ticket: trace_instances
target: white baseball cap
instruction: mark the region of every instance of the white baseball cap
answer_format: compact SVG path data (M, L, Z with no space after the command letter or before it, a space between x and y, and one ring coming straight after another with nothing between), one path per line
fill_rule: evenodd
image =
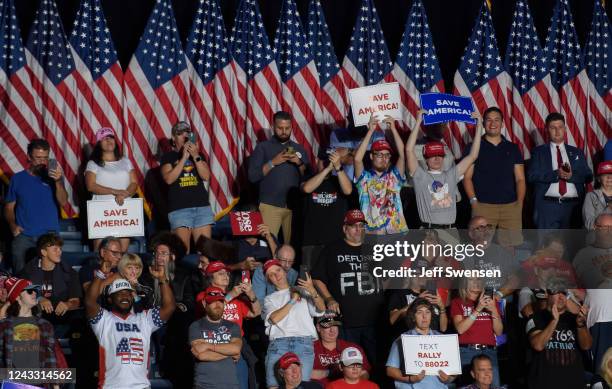
M344 366L349 366L357 363L359 364L363 364L363 358L362 354L358 348L352 347L346 347L342 352L340 360Z
M123 290L127 290L134 291L134 290L131 285L126 279L118 278L113 281L109 286L107 292L108 296L119 291Z

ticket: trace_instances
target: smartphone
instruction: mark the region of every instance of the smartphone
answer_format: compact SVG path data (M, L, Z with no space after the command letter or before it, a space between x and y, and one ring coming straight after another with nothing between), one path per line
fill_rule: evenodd
M428 280L426 283L425 288L427 292L435 296L437 293L436 282L433 280Z
M571 169L570 165L566 162L567 163L564 163L561 167L562 170L568 173L572 170Z
M335 150L334 148L328 148L327 150L326 148L326 153L327 155L331 155Z
M307 280L307 278L306 274L308 271L308 267L305 265L300 265L300 268L298 278L303 280Z
M296 152L294 147L292 146L288 146L286 149L286 153L293 154L297 153Z
M493 288L486 287L484 290L484 295L489 297L492 298L493 298L494 292Z
M58 165L58 163L56 159L49 159L47 169L49 171L53 171L57 169Z
M190 131L188 137L189 142L193 143L194 145L196 141L196 136L194 132L192 131Z
M250 272L247 270L243 270L241 273L241 281L242 283L246 283L250 282Z

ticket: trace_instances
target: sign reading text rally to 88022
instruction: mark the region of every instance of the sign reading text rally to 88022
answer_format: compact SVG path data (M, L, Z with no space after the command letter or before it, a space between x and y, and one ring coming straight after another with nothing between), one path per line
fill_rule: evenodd
M87 202L88 236L89 239L97 239L109 236L122 237L135 237L144 236L144 223L143 198L132 198L125 199L123 205L118 205L114 199L104 200L91 200Z
M461 374L461 362L459 348L458 338L457 334L441 335L409 335L403 334L401 337L401 342L404 359L404 374L417 375L425 369L426 375L431 375L438 376L440 370L449 375L457 375Z

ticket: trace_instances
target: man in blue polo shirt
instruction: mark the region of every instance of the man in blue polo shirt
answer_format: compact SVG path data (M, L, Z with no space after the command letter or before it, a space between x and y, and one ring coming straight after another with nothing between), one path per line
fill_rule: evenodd
M25 265L25 258L27 250L36 246L36 242L39 236L49 232L59 232L58 206L63 207L67 202L68 196L63 183L61 169L57 164L52 170L48 170L50 146L45 139L34 139L28 146L27 150L29 165L27 169L16 174L11 178L6 198L5 213L8 224L13 235L12 250L13 272L16 274L22 270Z
M485 130L485 134L481 143L480 152L475 164L466 171L464 179L464 187L472 208L472 216L483 216L495 227L499 227L498 240L500 244L507 247L516 246L522 243L522 236L520 232L522 225L522 207L526 189L524 166L522 156L517 145L505 139L501 133L503 125L503 115L500 109L496 107L491 107L484 111L483 119ZM471 144L466 147L465 156L470 152Z

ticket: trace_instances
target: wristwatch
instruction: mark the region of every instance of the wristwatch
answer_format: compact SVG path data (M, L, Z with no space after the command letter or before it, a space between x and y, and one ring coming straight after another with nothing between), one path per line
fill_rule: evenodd
M478 201L477 197L475 196L471 198L470 198L469 202L471 203L469 204L472 204Z

